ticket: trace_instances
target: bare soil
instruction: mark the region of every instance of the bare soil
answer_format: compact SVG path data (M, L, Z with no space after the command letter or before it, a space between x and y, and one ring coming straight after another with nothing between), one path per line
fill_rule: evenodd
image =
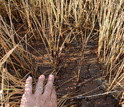
M55 84L58 98L59 99L64 102L65 101L67 102L62 106L67 107L120 107L122 106L118 105L118 101L109 93L110 94L105 94L106 92L106 81L104 77L105 68L104 67L102 63L99 63L99 61L97 57L97 41L98 41L96 37L92 38L92 40L91 38L87 44L84 55L84 57L81 61L81 52L82 52L80 43L82 42L79 40L72 43L68 46L65 46L60 58L59 59L58 67L56 71L57 73L54 72L56 76ZM41 59L37 59L36 62L37 68L36 72L37 72L39 76L42 73L46 74L44 75L49 75L50 73L54 71L53 67L49 66L49 64L43 64ZM35 46L38 51L46 58L48 57L46 52L41 49L44 49L43 45L40 42L38 47ZM78 73L80 74L78 79L78 77L77 77ZM80 97L78 97L76 96L80 95ZM38 40L37 43L38 45ZM80 73L79 71L80 69Z
M72 43L68 45L69 44L66 44L60 56L57 60L57 67L56 69L48 63L44 63L42 59L49 59L48 54L46 51L44 46L41 40L35 40L31 43L32 47L33 47L43 56L38 55L35 51L28 47L28 51L33 54L37 56L37 58L33 59L32 57L34 67L37 77L42 74L44 74L47 76L51 73L55 73L55 85L57 93L57 96L59 101L61 100L61 107L121 107L118 103L118 102L110 93L105 95L106 91L106 79L104 73L105 75L106 70L102 63L100 63L98 58L97 55L97 46L98 38L94 36L93 38L89 39L85 49L83 59L82 56L82 49L81 40L76 40ZM25 32L22 33L23 29L21 29L21 34L19 34L24 36Z

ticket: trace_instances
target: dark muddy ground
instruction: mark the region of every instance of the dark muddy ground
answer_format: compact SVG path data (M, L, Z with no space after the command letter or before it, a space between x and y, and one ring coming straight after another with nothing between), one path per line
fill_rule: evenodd
M81 40L76 40L72 43L64 47L64 48L57 62L58 62L57 68L55 70L50 64L46 62L46 63L43 62L43 58L48 59L48 55L43 44L42 45L41 40L37 40L34 42L32 42L32 47L34 47L42 56L36 54L35 51L29 48L28 51L33 54L37 56L37 58L33 59L34 66L36 74L36 75L45 74L47 77L51 72L55 71L54 73L56 76L55 84L58 98L60 102L58 106L65 107L120 107L122 106L118 105L118 101L110 94L105 94L106 92L106 80L104 77L105 71L106 73L105 68L102 63L99 63L99 61L97 57L97 46L98 38L94 37L88 41L86 48L84 52L84 59L83 57L81 61L82 51L81 44ZM79 96L77 95L84 96L81 98L75 96ZM76 76L80 73L79 77ZM90 96L88 97L85 96Z
M102 64L100 63L99 62L96 51L97 49L97 40L94 39L95 37L91 39L90 39L86 47L84 58L81 63L81 51L80 40L77 42L73 43L66 47L65 48L62 53L60 59L59 57L60 63L59 61L59 66L56 71L57 71L55 84L57 92L58 99L60 99L63 104L65 100L67 102L62 106L67 107L120 107L122 106L118 105L118 101L110 94L104 94L106 91L106 81L104 78L104 74L105 70ZM39 74L43 73L46 75L50 74L53 70L53 68L48 65L50 64L41 64L42 60L37 59L36 60L35 58L37 67L36 72ZM46 59L48 57L41 48L41 44L39 43L40 46L36 48ZM90 96L90 98L85 97L81 98L76 98L73 96L78 96L76 95L85 96ZM80 69L80 73L79 80L77 79L78 72ZM75 98L70 98L70 97L74 97ZM95 95L97 96L92 96Z

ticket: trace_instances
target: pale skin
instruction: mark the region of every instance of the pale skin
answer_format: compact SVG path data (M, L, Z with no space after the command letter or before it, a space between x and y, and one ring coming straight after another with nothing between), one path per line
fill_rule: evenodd
M32 92L32 77L28 77L26 81L24 94L23 95L21 100L21 104L20 107L57 107L57 97L55 89L53 84L54 82L54 77L53 75L49 75L49 77L46 85L45 86L44 91L43 89L43 85L45 78L44 74L43 76L42 74L38 79L38 81L36 85L36 88L34 94Z

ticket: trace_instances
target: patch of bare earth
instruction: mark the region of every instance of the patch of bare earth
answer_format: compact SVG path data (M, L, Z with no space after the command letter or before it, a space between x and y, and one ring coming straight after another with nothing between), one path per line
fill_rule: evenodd
M97 57L97 40L93 39L91 39L87 44L82 62L80 62L81 60L81 49L80 40L77 42L71 43L69 46L65 47L65 48L61 54L61 56L59 59L59 63L57 70L53 73L56 75L56 79L55 83L58 99L63 106L66 105L65 107L122 107L118 105L118 103L116 99L110 94L112 93L106 93L106 81L104 78L104 74L105 70L103 66L99 61ZM42 63L42 57L39 56L35 61L37 75L39 75L43 73L46 75L47 75L54 71L53 67L46 63ZM46 54L42 44L40 44L38 48L38 45L36 48L47 60L48 56L47 54ZM80 73L79 77L78 79L78 75ZM81 63L81 67L80 65Z

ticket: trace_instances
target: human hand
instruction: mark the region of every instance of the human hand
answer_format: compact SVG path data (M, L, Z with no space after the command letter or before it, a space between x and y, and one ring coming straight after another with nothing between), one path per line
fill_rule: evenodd
M45 78L45 76L43 75L41 75L38 80L36 87L35 92L36 93L32 94L32 77L28 77L26 81L25 87L25 91L22 97L21 103L20 107L57 107L57 98L55 90L53 83L54 81L54 77L53 75L49 75L49 77L46 85L44 91L43 90L43 85Z

